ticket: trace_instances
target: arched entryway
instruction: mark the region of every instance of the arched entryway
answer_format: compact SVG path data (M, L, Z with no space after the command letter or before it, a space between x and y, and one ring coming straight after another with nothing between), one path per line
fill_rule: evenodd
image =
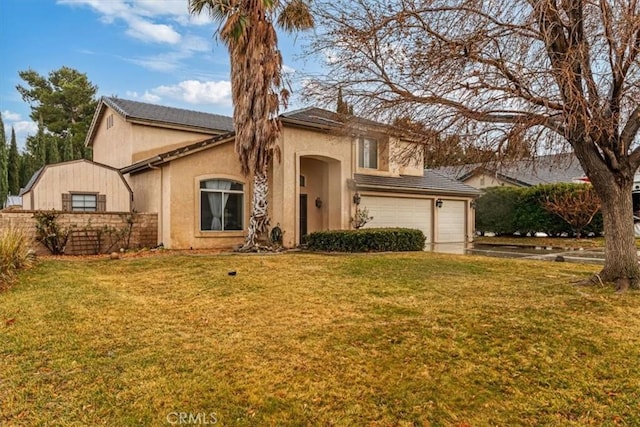
M306 155L299 158L298 200L297 215L297 234L296 243L300 243L305 235L317 231L333 229L339 229L341 225L342 198L341 193L342 189L341 164L339 160L317 155Z

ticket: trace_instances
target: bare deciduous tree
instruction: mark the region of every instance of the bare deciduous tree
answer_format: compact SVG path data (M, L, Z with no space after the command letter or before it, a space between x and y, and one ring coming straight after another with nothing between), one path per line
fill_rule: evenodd
M542 204L546 210L559 216L573 228L577 238L580 238L584 229L590 224L594 217L601 210L601 203L592 186L587 184L582 186L582 188L574 189L569 188L561 192L556 192L546 197Z
M633 232L631 193L634 173L640 164L640 2L636 0L515 0L508 2L469 0L319 0L315 3L318 22L323 22L325 31L319 36L312 50L325 52L330 73L315 86L318 95L332 87L341 87L345 98L360 113L391 120L400 117L423 123L429 128L474 138L478 145L500 153L510 140L532 141L531 153L551 149L571 148L601 198L606 240L606 261L600 277L622 289L640 284L640 275Z

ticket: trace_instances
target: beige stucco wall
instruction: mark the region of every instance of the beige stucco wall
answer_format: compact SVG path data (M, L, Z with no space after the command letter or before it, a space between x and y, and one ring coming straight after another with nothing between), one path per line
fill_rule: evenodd
M212 134L166 128L155 127L133 123L131 125L131 140L133 144L131 163L150 158L157 155L185 145L205 139L212 136Z
M390 142L390 168L393 175L401 175L422 176L424 173L424 150L423 145L402 141L392 138Z
M133 151L133 145L128 142L132 140L132 127L119 114L108 108L107 108L100 121L97 125L95 136L92 147L93 151L93 160L97 162L117 168L121 168L130 165ZM107 129L107 121L111 115L113 119L113 126Z
M79 160L71 162L49 165L44 169L32 190L23 195L23 208L41 210L62 210L62 193L96 193L106 195L106 211L112 211L123 212L131 210L131 194L121 176L116 170L86 161Z
M319 211L315 206L316 195L310 193L308 211L309 217L308 230L312 231L312 227L322 227L322 229L340 229L349 227L351 193L347 185L347 180L353 177L355 139L348 136L333 135L287 126L283 131L281 149L281 161L273 164L272 217L273 224L279 223L284 232L283 241L285 246L292 247L300 242L299 229L299 197L301 189L298 184L301 171L301 165L310 167L312 181L308 177L307 185L314 186L314 181L324 174L327 178L324 189L315 188L322 194L323 206ZM305 162L305 158L314 160L314 162Z
M218 178L227 179L244 183L244 226L246 230L251 202L251 185L241 173L233 143L226 143L207 150L174 160L168 165L162 167L160 180L161 184L160 194L161 218L158 228L162 230L161 240L167 248L182 249L197 248L230 248L243 242L245 231L200 231L200 195L199 186L201 180ZM146 184L154 186L153 180L149 179Z
M117 168L128 166L134 163L191 143L216 135L219 132L196 132L189 130L152 126L139 122L129 122L109 107L105 107L104 113L98 125L93 142L93 160ZM113 120L113 126L107 128L107 122L112 115Z

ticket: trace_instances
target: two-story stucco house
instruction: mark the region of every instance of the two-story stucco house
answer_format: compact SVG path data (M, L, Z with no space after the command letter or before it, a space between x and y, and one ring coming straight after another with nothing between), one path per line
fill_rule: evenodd
M347 120L332 112L315 107L281 114L283 129L279 142L280 158L273 161L270 173L269 207L272 226L279 224L284 233L284 246L291 247L298 245L305 234L320 230L352 228L352 220L357 210L367 208L372 219L366 227L399 226L424 230L428 244L463 243L472 239L474 219L471 201L481 193L477 190L433 171L423 169L422 149L413 150L413 156L402 156L413 144L387 133L384 126L371 121L351 118ZM234 146L233 120L227 117L113 98L102 98L85 142L93 149L95 161L118 168L133 190L133 207L138 212L157 212L159 216L159 240L168 248L204 248L231 247L243 242L250 210L252 180L242 175Z

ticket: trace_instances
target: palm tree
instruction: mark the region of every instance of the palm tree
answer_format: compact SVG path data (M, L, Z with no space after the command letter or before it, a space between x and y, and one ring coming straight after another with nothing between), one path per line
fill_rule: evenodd
M268 168L271 161L279 153L276 143L281 131L278 113L280 104L286 105L289 93L282 86L282 57L277 45L277 37L274 24L289 32L312 28L314 23L307 0L189 0L189 12L196 15L206 11L214 21L219 23L217 35L228 48L231 66L231 83L234 108L235 148L240 160L243 174L247 176L253 175L253 197L246 241L241 250L249 251L255 248L257 236L267 231L269 220L267 211L268 199Z

